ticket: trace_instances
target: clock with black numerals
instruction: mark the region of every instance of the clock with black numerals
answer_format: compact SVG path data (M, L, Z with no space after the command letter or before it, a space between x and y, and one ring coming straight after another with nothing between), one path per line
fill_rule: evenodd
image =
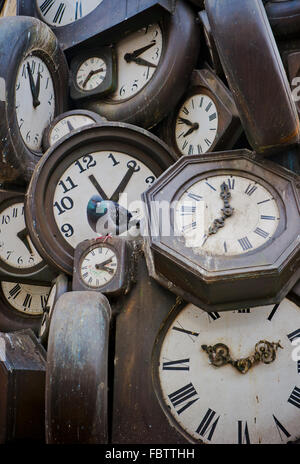
M242 130L236 106L229 90L207 64L203 69L193 71L189 89L177 106L162 123L160 129L160 135L174 150L179 156L184 155L203 154L207 152L216 151L232 148L238 138L241 134Z
M170 313L159 333L154 346L152 364L155 392L162 408L171 423L189 442L213 444L282 444L299 440L300 378L300 359L296 341L300 335L300 306L285 298L280 304L232 311L208 313L191 304L181 306Z
M174 14L161 16L160 20L156 22L150 22L142 28L137 28L118 40L112 34L111 41L115 47L117 58L117 89L106 97L85 102L84 107L105 116L109 120L116 120L139 125L148 129L160 122L177 103L186 89L186 85L197 61L200 43L200 28L196 21L195 14L186 2L179 0L176 4Z
M4 182L18 181L23 183L29 180L35 165L42 155L42 138L44 130L56 115L64 111L66 107L68 68L65 58L56 38L50 29L40 21L34 18L24 17L11 17L0 19L0 42L3 52L0 65L1 85L0 108L3 115L0 126L1 172L0 179Z
M117 237L107 236L94 240L86 240L82 242L76 247L74 257L74 266L72 288L73 291L83 290L90 291L97 291L109 296L114 296L127 293L129 291L130 285L133 279L134 261L134 242L122 237Z
M82 43L97 39L101 39L107 43L109 35L118 35L118 36L138 24L145 25L145 23L158 18L163 13L172 13L174 7L173 0L144 0L141 2L138 0L125 0L121 2L118 0L68 0L64 1L56 0L17 0L17 15L35 16L50 26L54 32L64 50L72 49Z
M263 161L246 150L238 151L183 157L156 181L143 196L146 203L146 254L150 275L172 291L208 311L231 309L277 303L284 298L299 278L300 247L298 235L300 224L300 205L298 176L274 163Z
M40 284L50 283L55 274L46 264L35 248L30 238L28 230L25 223L24 198L24 194L22 191L8 190L0 190L0 279L15 282L32 283L36 282Z
M43 136L43 150L45 151L51 146L63 137L73 131L82 127L104 121L104 119L96 113L86 110L71 110L57 116L50 124L45 130Z
M175 161L175 156L161 140L144 130L127 124L110 122L98 124L77 130L65 137L47 151L33 175L26 196L26 221L32 241L46 261L58 269L68 274L73 273L73 262L74 250L81 241L109 234L135 237L140 234L140 222L143 217L143 209L140 196L154 181L157 177Z

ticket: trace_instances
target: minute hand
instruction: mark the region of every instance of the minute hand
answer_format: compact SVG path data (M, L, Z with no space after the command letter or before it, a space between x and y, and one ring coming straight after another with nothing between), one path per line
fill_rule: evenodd
M129 58L125 61L130 62L134 62L139 65L155 68L157 67L157 65L146 60L142 58L136 57L133 57L135 56Z
M127 56L133 57L137 57L139 56L146 51L152 47L156 44L156 43L155 39L154 41L147 45L136 50L131 53L127 53L124 58Z

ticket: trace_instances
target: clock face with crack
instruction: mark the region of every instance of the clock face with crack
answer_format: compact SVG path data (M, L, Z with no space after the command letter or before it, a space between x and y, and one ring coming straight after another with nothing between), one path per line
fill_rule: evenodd
M177 314L171 313L167 322L159 334L154 352L153 364L156 392L162 408L176 428L191 442L201 442L218 444L267 443L286 443L300 438L299 416L300 412L300 307L285 298L279 305L225 312L207 313L190 303ZM228 352L230 360L225 361L225 356ZM241 364L245 372L241 372ZM298 351L296 343L298 337Z

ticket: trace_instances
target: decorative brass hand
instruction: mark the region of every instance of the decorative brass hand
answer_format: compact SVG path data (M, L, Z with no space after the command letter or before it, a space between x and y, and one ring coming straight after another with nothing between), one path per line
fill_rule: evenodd
M231 197L231 193L230 193L228 185L224 182L220 187L221 191L220 196L223 200L224 206L221 210L223 213L222 217L214 220L213 225L209 227L208 235L216 234L218 230L224 226L225 222L225 221L228 217L232 216L234 209L230 206L229 201Z
M251 355L246 358L242 358L234 361L231 357L229 348L225 344L219 343L212 346L202 345L202 349L208 354L210 363L216 367L220 367L225 365L230 364L238 370L241 374L246 374L251 367L255 364L261 362L265 364L269 364L273 362L276 358L276 352L278 348L284 348L280 345L280 341L277 343L273 342L269 342L265 340L260 340L255 346L255 352Z

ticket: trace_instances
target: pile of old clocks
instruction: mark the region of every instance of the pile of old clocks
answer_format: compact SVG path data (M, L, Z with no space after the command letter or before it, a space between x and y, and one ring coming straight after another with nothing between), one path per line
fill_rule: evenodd
M300 9L298 1L224 0L64 0L16 0L16 15L0 18L0 315L0 442L29 441L53 443L172 443L285 443L300 440L300 123ZM13 0L0 1L2 12Z

